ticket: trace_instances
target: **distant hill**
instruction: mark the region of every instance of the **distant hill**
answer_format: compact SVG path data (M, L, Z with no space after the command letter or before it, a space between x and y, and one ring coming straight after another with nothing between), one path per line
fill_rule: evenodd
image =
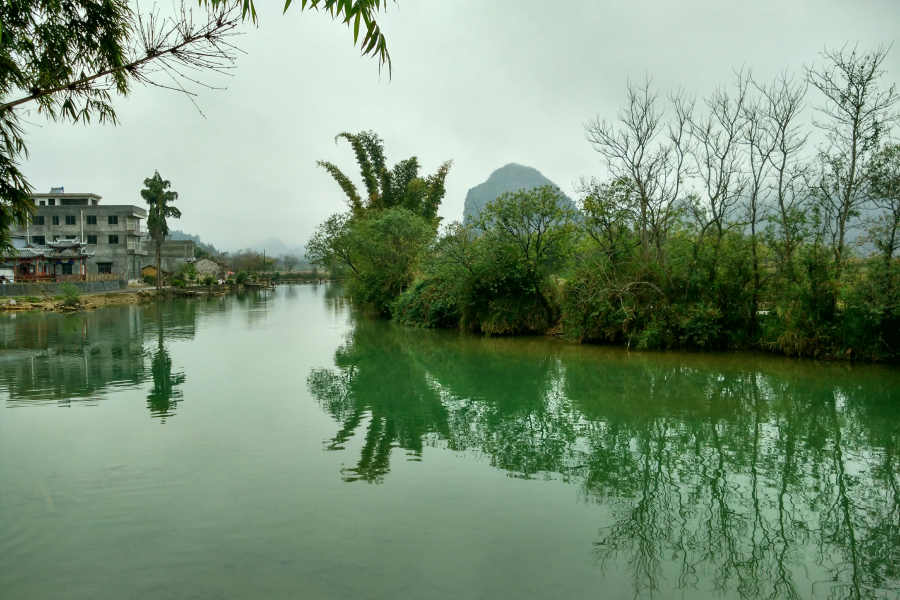
M219 253L219 250L210 244L202 242L200 236L198 235L189 234L179 230L170 230L170 238L175 241L181 241L192 240L196 246L214 255Z
M483 207L496 198L506 192L516 192L520 190L549 185L561 191L559 187L544 176L536 169L518 164L512 163L494 171L485 182L470 189L466 196L463 215L464 223L468 223L479 214ZM566 195L566 203L572 208L576 208L575 203Z
M300 246L292 247L287 244L278 238L270 238L269 240L249 246L249 249L257 252L261 252L265 251L268 256L278 256L290 254L296 255L302 259L305 253L305 246Z

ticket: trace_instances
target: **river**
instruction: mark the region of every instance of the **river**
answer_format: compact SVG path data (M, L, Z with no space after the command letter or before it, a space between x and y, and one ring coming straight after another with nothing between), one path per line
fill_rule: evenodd
M87 314L0 314L0 599L163 599L684 598L900 598L900 368L816 362L754 353L630 353L621 348L578 346L547 338L490 338L451 332L407 329L354 314L333 286L283 286L272 292L101 309Z

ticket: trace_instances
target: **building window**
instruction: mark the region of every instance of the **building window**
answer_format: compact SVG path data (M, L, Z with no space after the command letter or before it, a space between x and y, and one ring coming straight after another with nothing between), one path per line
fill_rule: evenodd
M109 235L108 238L108 243L111 244L119 244L119 236L117 235Z
M86 217L87 221L86 221L88 225L96 225L97 223L97 219L96 215L89 215Z
M94 245L98 244L98 236L96 235L88 235L87 238L87 244Z
M53 234L52 239L55 242L60 240L59 235L54 235Z
M43 200L40 200L39 203L39 205L43 206L44 205L47 203Z
M76 236L74 235L66 235L65 238L67 240L75 240L76 238Z
M46 242L46 240L45 236L41 235L35 235L31 237L32 244L40 245L44 245Z
M49 199L48 201L48 205L53 206L57 203L56 202L55 199Z
M45 223L45 217L43 216L35 216L34 219L33 224L36 225L44 225Z
M52 216L52 225L59 225L59 216Z
M76 223L76 217L73 215L69 215L65 216L65 224L68 225L75 225Z
M73 264L71 263L66 263L62 264L62 274L67 275L72 275L73 273Z
M97 263L97 273L112 273L112 262L106 262L104 263Z
M118 223L118 216L116 215L112 215L108 216L108 224L111 225L117 225Z

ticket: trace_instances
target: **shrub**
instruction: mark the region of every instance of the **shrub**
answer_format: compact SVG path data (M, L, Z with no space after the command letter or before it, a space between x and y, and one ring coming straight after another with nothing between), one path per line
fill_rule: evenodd
M60 290L62 293L61 305L71 307L76 306L80 304L80 293L77 287L67 283L60 286Z
M249 280L249 274L245 271L242 270L237 273L235 277L235 281L238 285L242 285Z
M176 278L172 280L172 286L174 287L181 288L185 288L186 284L185 283L182 279Z

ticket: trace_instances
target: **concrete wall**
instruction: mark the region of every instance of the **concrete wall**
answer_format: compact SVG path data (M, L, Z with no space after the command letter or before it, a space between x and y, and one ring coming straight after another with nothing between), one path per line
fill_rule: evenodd
M60 295L60 286L64 284L39 282L37 283L14 283L0 284L0 297L31 296L41 297L44 294L51 296ZM72 282L71 284L78 288L81 293L93 293L123 289L127 287L126 281L121 280L114 281L92 282Z
M27 235L27 243L33 243L34 236L44 236L46 241L52 241L55 235L62 240L73 237L80 240L83 231L86 241L92 236L97 236L97 243L87 245L86 250L96 255L86 261L87 273L98 273L98 263L111 263L111 272L116 273L124 273L131 278L140 278L139 269L147 263L147 245L140 242L140 236L145 234L146 209L132 205L89 205L38 205L35 217L43 217L44 225L34 224L37 220L28 226ZM75 216L75 225L65 225L65 216ZM118 235L118 244L109 244L109 235ZM109 224L109 216L117 216L117 224ZM96 224L87 224L88 216L96 218ZM59 225L53 225L53 217L58 217ZM24 235L26 230L19 228L16 233Z
M161 261L160 267L164 272L177 273L181 264L194 260L193 254L194 242L190 240L164 240L162 244ZM147 255L142 266L151 265L156 266L156 256L155 243L149 239L145 246L147 250Z

